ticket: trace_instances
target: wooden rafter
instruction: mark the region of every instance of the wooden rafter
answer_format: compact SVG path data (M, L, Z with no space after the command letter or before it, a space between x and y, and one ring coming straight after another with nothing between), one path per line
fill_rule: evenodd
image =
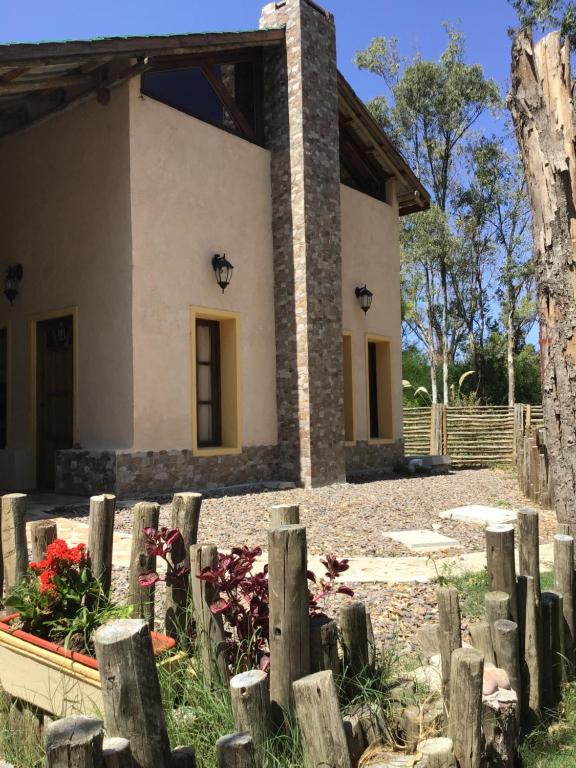
M28 67L18 67L11 70L0 77L0 83L8 83L13 81L17 79L28 72L30 68Z
M254 130L234 100L233 96L225 85L220 76L212 67L202 65L201 70L204 76L211 86L232 119L238 131L246 138L251 141L255 141L255 134Z
M94 79L88 75L76 74L58 77L48 78L44 78L32 81L8 82L0 82L0 95L11 94L29 93L40 91L47 91L55 89L78 87L91 87L94 83Z

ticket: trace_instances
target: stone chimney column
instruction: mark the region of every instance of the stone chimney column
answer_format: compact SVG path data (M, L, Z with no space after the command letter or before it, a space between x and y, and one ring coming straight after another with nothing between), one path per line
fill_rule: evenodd
M277 392L281 473L309 487L343 481L345 477L344 438L340 177L336 41L333 17L310 0L286 0L266 5L262 12L260 28L286 26L286 46L265 52L265 113L267 145L271 151L272 177L277 365Z

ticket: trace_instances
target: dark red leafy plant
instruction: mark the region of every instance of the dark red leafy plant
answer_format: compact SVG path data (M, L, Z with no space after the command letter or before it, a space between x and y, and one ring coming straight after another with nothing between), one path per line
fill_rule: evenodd
M169 529L165 527L158 529L145 527L144 532L146 539L146 551L149 556L159 557L166 562L166 575L163 580L155 570L139 576L139 583L141 587L149 587L160 581L164 580L168 586L176 586L180 585L183 577L190 573L190 568L184 565L186 558L186 551L184 542L179 529Z
M269 608L268 565L260 572L254 573L255 562L262 552L260 547L252 549L244 546L233 548L229 554L219 554L217 568L204 568L196 577L212 585L215 596L210 608L214 614L221 614L225 625L227 648L227 660L233 670L244 670L258 667L267 671L269 666ZM325 615L319 602L331 591L351 596L355 593L350 588L343 586L335 587L336 579L349 568L348 560L338 560L333 554L320 561L326 568L325 578L317 579L312 571L307 572L313 589L309 592L309 608L311 617Z

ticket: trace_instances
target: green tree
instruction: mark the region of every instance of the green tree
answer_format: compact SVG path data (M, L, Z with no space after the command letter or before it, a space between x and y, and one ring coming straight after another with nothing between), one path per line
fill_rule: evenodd
M576 3L571 0L508 0L517 12L521 26L534 25L544 29L559 29L563 35L569 38L572 45L576 44Z
M451 218L451 193L454 187L458 151L484 111L499 105L500 97L496 83L485 78L481 66L465 64L463 35L447 25L448 43L438 62L426 61L418 54L410 61L399 55L397 40L380 37L374 39L366 49L357 53L355 62L358 67L380 75L388 92L368 104L373 114L397 145L432 194L434 211L430 215L438 222L443 215L448 223ZM431 368L435 368L439 355L442 363L443 401L448 402L448 368L458 332L450 312L452 300L450 294L451 248L440 232L431 239L438 249L420 252L418 259L410 259L409 277L417 282L408 288L408 279L404 279L406 308L415 294L428 304L426 313L429 338L427 345ZM410 238L424 242L430 229L430 220L419 214L405 225L412 230ZM413 305L405 314L416 316L417 308ZM414 234L421 228L425 231L421 236Z
M515 401L515 372L514 359L536 318L536 304L534 298L534 274L530 228L530 208L522 167L518 157L507 152L499 139L482 138L468 147L467 170L470 183L458 196L461 208L460 218L463 248L476 289L471 292L479 310L464 312L463 316L472 319L476 313L480 351L480 368L475 365L481 380L481 392L484 397L483 347L486 328L486 305L491 299L486 290L487 279L493 278L496 284L495 298L499 300L501 309L501 321L507 337L507 359L508 403L511 407Z

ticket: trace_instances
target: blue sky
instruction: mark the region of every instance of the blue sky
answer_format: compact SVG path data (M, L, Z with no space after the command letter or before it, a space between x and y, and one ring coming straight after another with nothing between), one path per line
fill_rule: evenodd
M488 76L495 78L503 87L507 84L510 62L510 42L507 36L507 28L514 23L514 15L507 0L409 0L319 0L335 17L337 22L339 67L364 100L377 94L380 89L378 78L355 70L352 61L355 51L364 46L376 35L398 36L402 52L409 54L419 49L425 57L436 58L444 47L445 37L441 24L446 20L456 24L466 35L468 61L482 63ZM16 3L0 0L0 42L76 39L121 35L136 35L247 29L257 28L262 0L100 0L96 3L67 0L20 0Z

